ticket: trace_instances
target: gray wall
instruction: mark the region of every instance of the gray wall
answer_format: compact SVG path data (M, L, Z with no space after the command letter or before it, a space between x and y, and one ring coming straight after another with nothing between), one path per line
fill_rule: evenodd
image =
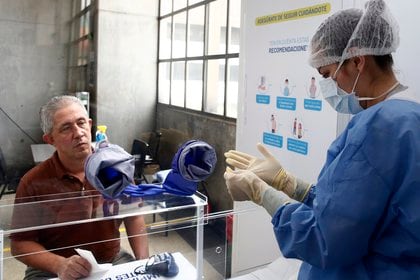
M66 0L0 0L0 107L36 141L42 143L42 134L39 124L38 112L41 105L54 95L65 93L66 86L67 64L69 32L67 23L70 17L70 1ZM18 173L33 165L30 146L33 142L11 121L0 110L0 146L5 158L9 173Z
M109 140L130 150L133 138L138 136L141 132L153 130L155 123L156 99L157 23L158 1L142 0L97 0L98 7L95 12L96 24L95 34L96 50L96 91L93 100L98 103L93 105L97 124L107 124ZM66 93L67 82L69 29L68 25L71 13L69 0L0 0L0 107L38 143L42 143L42 133L39 126L38 110L52 96ZM21 173L33 165L30 145L34 142L0 111L0 147L5 159L9 173Z
M97 39L97 87L96 91L97 101L97 124L104 124L108 126L107 134L111 142L120 145L130 152L132 140L144 131L150 131L154 128L156 107L157 37L158 31L157 27L158 1L142 0L99 0Z
M163 105L158 105L157 116L157 130L170 128L180 131L192 139L199 139L207 142L214 147L217 153L218 163L215 172L206 180L207 184L206 190L207 190L210 202L213 207L212 212L232 209L232 201L227 191L225 182L223 178L223 174L226 167L223 153L235 147L236 123L233 121L223 120L209 116L205 116L192 112L188 112Z

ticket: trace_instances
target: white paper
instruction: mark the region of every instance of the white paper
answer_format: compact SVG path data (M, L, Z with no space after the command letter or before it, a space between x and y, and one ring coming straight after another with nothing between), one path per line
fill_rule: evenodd
M91 273L92 274L109 270L112 265L111 263L99 264L97 262L94 256L91 251L77 248L76 251L79 255L87 260L88 260L91 265L92 268Z

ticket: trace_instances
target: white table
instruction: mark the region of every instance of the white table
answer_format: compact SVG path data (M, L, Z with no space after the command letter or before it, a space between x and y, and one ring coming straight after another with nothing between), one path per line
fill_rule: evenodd
M179 273L174 277L169 278L161 276L155 275L136 275L134 271L140 266L144 266L148 260L146 259L132 262L113 266L107 271L102 272L98 272L87 277L82 279L87 280L110 279L114 280L117 279L160 279L183 280L196 280L197 278L196 269L181 253L177 252L172 254L179 269ZM53 278L52 280L58 280L58 278Z

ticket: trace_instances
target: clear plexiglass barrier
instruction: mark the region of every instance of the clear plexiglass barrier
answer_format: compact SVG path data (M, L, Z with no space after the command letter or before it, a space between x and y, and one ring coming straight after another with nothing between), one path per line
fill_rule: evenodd
M159 214L167 212L172 212L187 209L195 209L199 207L203 207L207 205L207 198L199 193L192 196L178 196L167 194L142 198L138 197L123 196L117 199L104 199L102 195L95 191L84 191L84 193L76 192L56 195L40 196L35 198L31 197L25 201L25 199L16 202L3 199L0 202L0 214L3 218L0 223L0 227L4 232L4 234L10 234L54 227L85 223L111 219L118 219L140 215ZM92 204L94 209L89 213L85 213L85 207L76 207L87 203ZM57 217L58 211L62 212L64 208L66 212L65 216ZM12 220L12 215L20 217Z
M123 196L117 199L105 199L100 195L87 192L82 192L60 195L37 197L14 202L14 199L1 199L0 204L0 228L2 232L2 238L1 279L22 279L26 266L15 258L28 255L12 255L10 245L11 238L31 236L31 232L43 232L54 233L54 229L80 226L101 221L117 221L139 216L143 217L146 224L146 230L138 235L147 236L150 255L160 254L164 252L170 252L179 266L179 279L197 279L203 277L203 243L204 227L207 222L204 218L207 207L207 198L199 193L189 196L178 196L165 194L143 198ZM144 268L147 259L123 265L118 265L100 274L93 275L90 279L165 279L156 275L152 278L143 273L137 275L135 271ZM120 232L120 239L121 247L127 251L131 251L129 238L137 236L129 236L123 223L121 223ZM72 250L92 244L77 244L71 248L65 247L47 248L52 252L60 250ZM87 203L93 207L87 211L82 205ZM99 240L99 245L116 240ZM45 251L32 253L42 256ZM77 234L84 235L85 231Z
M225 279L255 279L267 272L258 272L248 275L232 277L231 267L232 245L232 232L234 220L239 216L251 217L258 207L249 207L238 212L228 211L213 213L208 213L206 197L198 192L194 195L186 196L162 195L144 198L131 198L127 197L111 200L103 199L102 195L96 195L85 193L81 196L66 194L66 197L37 197L35 202L23 202L15 204L13 199L3 198L0 202L0 208L2 236L2 257L1 265L2 279L12 280L17 279L23 279L26 266L15 258L20 256L12 255L10 247L10 239L14 235L25 234L32 231L53 230L60 227L75 226L107 220L122 220L132 217L142 216L146 224L146 231L140 234L147 237L150 256L167 252L171 253L179 269L177 276L168 278L155 274L143 274L148 260L146 259L115 265L102 271L93 273L88 279L113 280L130 279L134 280L147 279L208 279L212 280ZM97 203L91 217L80 218L85 213L79 213L82 207L76 207L86 200L95 200ZM119 240L123 249L131 253L129 236L123 222L121 223ZM65 219L52 221L53 212L66 207L70 210ZM78 244L69 248L49 248L51 252L63 249L77 249L90 244ZM97 244L103 244L114 240L100 240ZM279 274L268 271L275 277ZM32 253L41 255L44 251ZM99 266L104 265L99 262Z

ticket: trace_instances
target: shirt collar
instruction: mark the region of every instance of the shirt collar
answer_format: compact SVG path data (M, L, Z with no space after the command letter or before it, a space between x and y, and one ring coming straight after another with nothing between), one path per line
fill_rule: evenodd
M53 167L54 167L58 178L62 178L66 175L69 175L66 169L65 169L58 156L58 152L56 150L53 154L52 158L51 156Z
M55 151L51 159L52 159L52 163L58 178L63 179L75 179L79 181L80 181L78 178L68 172L68 171L64 166L60 160L57 151Z

